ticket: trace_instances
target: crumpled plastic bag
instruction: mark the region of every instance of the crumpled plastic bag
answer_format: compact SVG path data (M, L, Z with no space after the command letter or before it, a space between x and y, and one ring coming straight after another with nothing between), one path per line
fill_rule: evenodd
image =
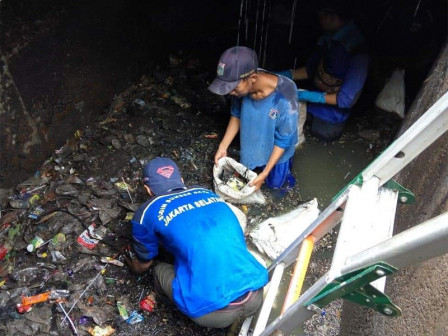
M392 112L396 113L400 118L404 118L405 104L405 84L404 80L405 70L396 68L393 72L392 75L383 88L376 99L375 104L377 107L385 111Z
M122 209L116 206L116 202L115 200L105 199L91 199L90 201L91 209L94 210L98 210L99 212L99 218L103 225L105 225L119 216Z
M242 204L265 204L266 200L260 189L254 192L255 188L248 184L257 177L257 174L235 160L229 157L223 157L218 162L218 166L213 166L213 178L215 193L228 202ZM221 176L225 173L229 175L236 172L248 181L246 185L239 190L227 184L226 181L221 180Z
M301 205L296 209L288 213L276 217L272 217L262 222L253 230L249 234L252 241L259 251L266 254L270 258L273 260L277 258L319 215L318 202L316 198Z

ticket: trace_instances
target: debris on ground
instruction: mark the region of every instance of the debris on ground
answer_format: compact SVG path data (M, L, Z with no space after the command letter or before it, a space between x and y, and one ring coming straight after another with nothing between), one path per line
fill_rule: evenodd
M173 58L165 67L161 66L116 97L96 123L75 132L74 136L45 161L32 177L8 191L1 190L0 207L0 334L11 335L172 335L225 335L225 330L203 328L195 324L169 303L160 302L154 292L150 271L140 276L132 275L125 263L124 252L129 244L131 227L129 221L139 205L148 200L141 182L141 167L156 156L170 157L177 162L187 185L199 185L213 190L213 158L228 121L228 106L224 98L208 93L206 79L214 76L201 69L199 60L178 62ZM267 218L283 214L298 207L302 202L298 188L289 191L278 198L263 188L267 204L243 204L237 206L247 215L249 230ZM369 142L378 139L378 133L360 132ZM238 160L237 147L230 147L228 155ZM170 256L161 252L158 260L171 261ZM323 245L335 244L330 237ZM351 136L347 136L341 141L348 141Z

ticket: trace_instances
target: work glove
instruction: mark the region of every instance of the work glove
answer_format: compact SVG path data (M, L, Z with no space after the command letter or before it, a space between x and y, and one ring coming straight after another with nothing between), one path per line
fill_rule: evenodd
M297 92L298 96L298 100L301 101L305 101L315 103L320 103L324 104L326 103L325 98L325 93L308 91L300 90Z
M292 70L285 70L281 71L276 71L272 73L279 75L282 75L292 80L293 79L292 76Z

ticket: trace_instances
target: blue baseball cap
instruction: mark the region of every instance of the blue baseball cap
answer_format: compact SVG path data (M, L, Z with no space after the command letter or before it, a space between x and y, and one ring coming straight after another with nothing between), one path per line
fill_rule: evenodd
M219 60L217 68L217 76L208 88L212 92L219 95L225 95L231 92L238 84L240 80L248 77L255 72L258 67L258 60L255 51L249 48L240 46L235 46L224 51Z
M185 185L182 180L179 170L175 162L170 159L166 158L155 158L145 165L143 169L143 180L146 185L150 188L154 195L158 196L172 191L176 189L185 189Z

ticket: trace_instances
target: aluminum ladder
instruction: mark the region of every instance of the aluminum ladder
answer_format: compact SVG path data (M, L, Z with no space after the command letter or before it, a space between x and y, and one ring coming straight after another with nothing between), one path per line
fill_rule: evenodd
M254 335L252 336L286 335L303 324L309 318L329 303L341 297L374 309L388 316L399 316L401 312L384 293L385 277L399 269L443 254L448 253L448 213L443 214L392 237L394 219L397 202L410 203L414 202L414 195L408 190L402 187L391 178L448 130L448 91L403 134L396 140L333 199L332 203L326 208L268 268L270 280L263 304L257 316L255 326L251 334L252 317L245 319L238 336ZM314 244L339 223L341 224L330 270L306 291L300 294ZM267 325L274 301L285 269L296 262L284 303L281 315Z

